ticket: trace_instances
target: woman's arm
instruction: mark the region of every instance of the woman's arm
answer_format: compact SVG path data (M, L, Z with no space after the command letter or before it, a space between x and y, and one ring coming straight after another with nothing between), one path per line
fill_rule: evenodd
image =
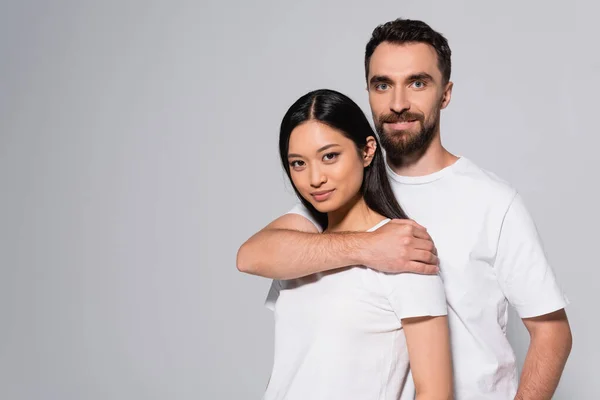
M416 390L416 400L453 400L452 367L447 316L436 317L419 317L402 319L402 324L405 332L411 368Z

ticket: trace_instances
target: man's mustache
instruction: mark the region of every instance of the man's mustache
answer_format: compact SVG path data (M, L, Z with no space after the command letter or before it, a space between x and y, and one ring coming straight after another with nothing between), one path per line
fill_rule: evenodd
M379 120L380 124L387 123L392 123L412 121L422 121L422 115L414 113L406 112L400 113L394 113L382 115Z

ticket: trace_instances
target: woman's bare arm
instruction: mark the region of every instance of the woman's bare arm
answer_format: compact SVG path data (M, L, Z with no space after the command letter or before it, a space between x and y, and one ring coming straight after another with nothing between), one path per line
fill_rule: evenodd
M405 331L412 373L416 390L416 400L453 400L452 366L447 316L438 316L436 317L419 317L402 319L402 324Z

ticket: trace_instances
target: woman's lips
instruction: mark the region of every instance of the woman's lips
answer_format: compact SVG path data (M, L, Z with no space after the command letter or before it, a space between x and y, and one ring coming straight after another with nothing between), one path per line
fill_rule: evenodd
M312 192L311 195L316 201L321 202L326 200L330 198L335 189L330 189L332 190L328 190Z

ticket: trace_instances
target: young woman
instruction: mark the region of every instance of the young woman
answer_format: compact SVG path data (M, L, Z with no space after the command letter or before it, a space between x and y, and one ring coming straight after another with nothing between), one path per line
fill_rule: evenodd
M444 290L440 275L386 274L361 266L354 266L291 280L273 281L266 304L275 314L275 353L273 368L264 400L372 399L376 400L399 399L406 386L415 385L418 400L452 398L451 361ZM304 95L291 106L282 120L279 143L283 166L299 198L311 213L311 218L324 232L374 231L394 219L407 218L395 198L387 178L384 160L377 139L360 107L343 94L330 90L317 90ZM412 391L404 390L404 396Z

